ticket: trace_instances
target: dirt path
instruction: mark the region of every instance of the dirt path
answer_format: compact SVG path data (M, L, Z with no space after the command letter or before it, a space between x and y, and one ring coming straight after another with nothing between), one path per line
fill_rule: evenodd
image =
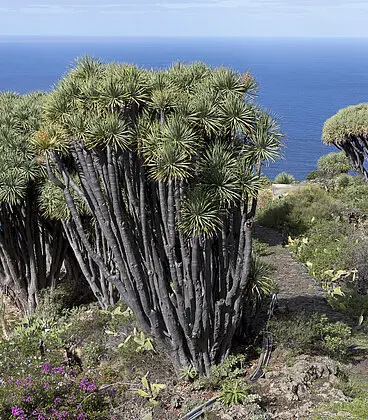
M267 243L270 247L271 254L262 258L273 265L275 269L272 276L279 288L278 297L279 308L292 313L304 311L309 313L316 312L325 313L331 321L342 320L342 315L333 311L324 298L322 289L312 277L308 273L306 267L294 260L289 250L282 246L283 238L281 234L272 229L257 225L253 236L261 242Z

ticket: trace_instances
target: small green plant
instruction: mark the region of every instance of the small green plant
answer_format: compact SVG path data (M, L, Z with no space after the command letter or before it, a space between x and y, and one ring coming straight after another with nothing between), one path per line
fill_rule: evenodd
M250 388L249 386L245 386L241 384L240 380L236 380L234 381L227 381L223 384L221 388L221 392L219 398L223 405L227 406L238 405L242 404L248 395L248 392Z
M198 374L196 370L193 366L188 366L187 368L183 368L180 373L180 379L182 379L192 381L198 377Z
M136 390L137 394L141 396L142 397L146 398L151 405L155 406L159 405L159 402L157 401L160 391L166 388L166 384L151 383L148 379L148 372L146 375L141 378L142 386L143 384L144 389L140 389Z
M211 369L210 375L207 377L201 377L193 383L193 389L210 389L212 390L221 388L221 385L227 380L235 380L235 379L245 375L246 371L245 367L246 357L241 354L231 355L222 363L214 366Z
M134 326L133 331L130 335L128 335L124 341L118 345L118 349L126 345L131 340L132 340L137 344L136 351L137 352L151 351L155 353L156 353L156 350L155 350L153 345L152 338L149 337L142 331L139 332L136 327L135 328Z
M268 296L277 290L277 286L274 280L270 276L273 270L274 269L272 265L266 262L256 255L253 254L251 264L249 277L248 282L248 294L252 299L255 303L259 303L267 296Z
M276 175L274 182L277 184L293 184L297 182L294 176L285 172L283 172Z

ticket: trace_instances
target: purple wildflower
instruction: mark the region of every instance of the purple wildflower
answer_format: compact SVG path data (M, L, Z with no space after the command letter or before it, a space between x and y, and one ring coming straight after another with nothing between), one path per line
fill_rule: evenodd
M96 384L92 382L88 381L88 379L84 377L83 377L80 383L80 388L85 391L88 392L94 392L97 388Z
M24 410L20 407L15 406L13 407L12 408L12 415L15 416L20 416L24 414Z
M41 366L41 371L45 374L50 373L51 369L51 364L47 362L45 363Z
M52 368L52 373L64 373L65 371L63 367L55 367L57 368Z

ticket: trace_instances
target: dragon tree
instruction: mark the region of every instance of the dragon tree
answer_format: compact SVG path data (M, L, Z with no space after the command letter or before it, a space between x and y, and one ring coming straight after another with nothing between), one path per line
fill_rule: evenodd
M0 93L0 290L9 295L23 313L29 314L34 311L38 303L39 291L47 287L54 287L66 270L65 262L69 247L60 222L54 223L42 215L38 207L38 189L45 177L42 170L35 160L29 149L29 137L38 129L41 118L43 95L38 93L22 96L11 93ZM74 260L73 253L68 254ZM79 270L78 265L74 265Z
M339 149L343 151L349 159L354 169L362 175L367 183L368 181L368 175L366 165L366 161L368 157L368 104L364 103L347 107L339 111L325 122L323 129L322 138L325 143L334 145Z
M155 338L177 369L193 367L201 374L208 373L212 364L221 362L227 356L246 304L251 259L253 219L258 191L261 185L260 168L264 162L276 159L279 155L280 135L276 122L256 108L253 101L256 90L254 79L248 74L242 75L225 68L212 69L201 63L189 65L177 64L167 70L151 71L124 64L104 64L85 57L62 79L45 104L43 126L33 136L34 151L46 167L51 184L41 194L41 205L45 213L62 221L78 261L94 263L87 268L94 271L94 281L103 281L111 285L133 311L141 327Z

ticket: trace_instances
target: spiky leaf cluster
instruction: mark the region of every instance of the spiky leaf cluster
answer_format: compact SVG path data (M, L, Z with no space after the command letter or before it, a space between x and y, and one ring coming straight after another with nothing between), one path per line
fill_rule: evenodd
M351 137L368 137L368 103L363 103L361 104L347 107L339 111L325 122L323 129L322 138L324 142L328 144L337 142L338 143L348 142Z
M29 149L29 139L33 132L38 129L41 118L41 103L44 97L40 94L36 93L30 95L20 96L14 93L5 92L7 93L0 93L0 201L14 205L22 201L25 197L32 182L39 176L40 172L34 158Z
M54 92L48 96L44 109L45 126L34 135L33 144L38 153L46 155L51 153L67 154L69 146L75 141L98 153L103 153L109 145L118 155L128 151L137 152L146 168L152 182L163 182L176 181L184 183L182 226L186 225L185 231L208 233L216 228L224 210L232 205L237 205L249 194L254 195L259 187L259 173L254 172L255 164L273 160L278 156L281 143L277 124L273 118L257 110L252 101L257 87L250 74L241 75L227 68L212 69L202 63L187 65L178 62L168 70L149 71L130 65L113 63L105 65L96 60L85 58L78 62L76 66L59 84ZM198 211L198 191L204 194L211 211ZM56 203L48 208L57 208ZM215 208L218 213L213 217ZM64 212L57 212L59 217ZM196 193L189 192L194 188Z
M336 114L328 119L323 126L322 139L325 143L335 145L338 149L342 150L349 159L352 167L363 175L364 179L368 182L368 173L366 167L366 163L368 155L368 103L364 103L354 106L350 106L341 110Z

